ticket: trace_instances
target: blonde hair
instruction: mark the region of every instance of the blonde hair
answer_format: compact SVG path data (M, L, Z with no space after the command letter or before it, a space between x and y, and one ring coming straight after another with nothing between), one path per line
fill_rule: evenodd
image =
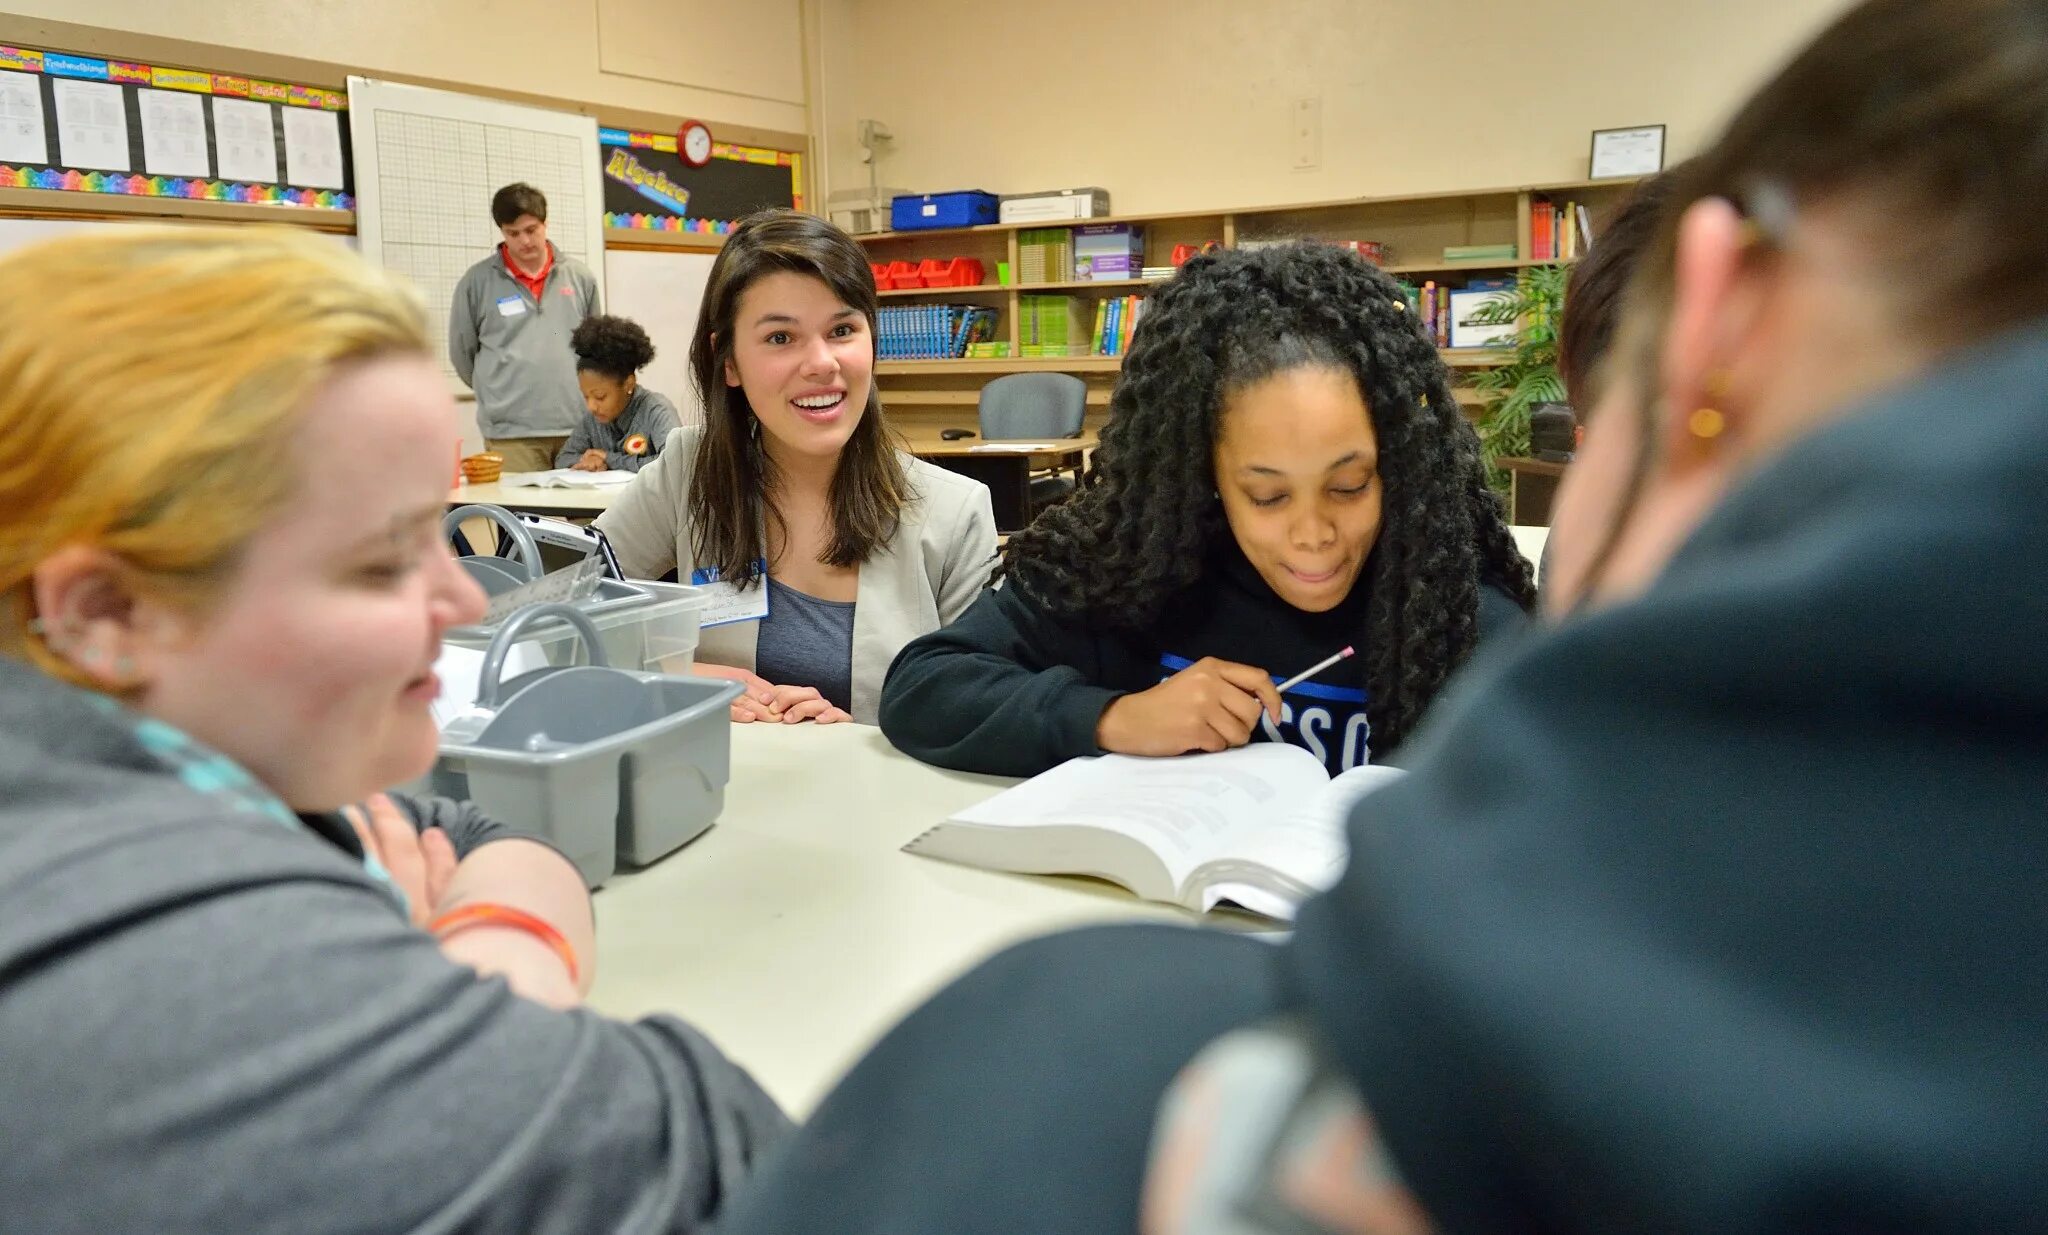
M0 260L0 648L70 682L86 681L30 632L32 572L53 551L79 543L105 549L132 567L138 584L188 607L204 606L246 543L281 506L294 483L301 408L336 365L388 354L426 351L422 305L411 290L333 240L291 228L138 227L49 241Z

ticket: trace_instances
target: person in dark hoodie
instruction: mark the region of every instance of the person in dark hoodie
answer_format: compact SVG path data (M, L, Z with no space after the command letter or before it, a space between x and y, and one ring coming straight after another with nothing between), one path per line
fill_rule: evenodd
M1354 809L1348 870L1278 948L1209 931L1117 927L1051 937L1000 955L914 1013L861 1062L721 1223L721 1234L1059 1232L2005 1232L2041 1229L2048 1206L2048 828L2043 828L2048 761L2048 222L2048 4L2041 0L1867 0L1845 13L1763 87L1680 178L1634 278L1583 450L1561 493L1547 633L1480 656L1403 751L1411 774Z
M1069 758L1112 752L1160 757L1276 739L1309 749L1333 774L1388 755L1414 727L1451 672L1490 634L1521 625L1535 596L1529 568L1515 547L1441 360L1387 274L1335 246L1301 244L1195 258L1157 292L1123 369L1088 485L1008 541L998 586L952 624L907 645L890 668L878 720L897 747L928 763L977 772L1031 776ZM1280 695L1274 687L1349 646L1357 653Z
M592 909L581 876L560 852L447 799L371 796L420 777L436 758L434 662L447 627L480 619L485 600L442 541L451 409L413 292L345 250L298 230L135 228L27 247L0 260L0 543L0 1146L0 1227L31 1232L692 1230L702 1226L788 1124L761 1088L698 1033L671 1017L619 1023L578 1007L594 973Z

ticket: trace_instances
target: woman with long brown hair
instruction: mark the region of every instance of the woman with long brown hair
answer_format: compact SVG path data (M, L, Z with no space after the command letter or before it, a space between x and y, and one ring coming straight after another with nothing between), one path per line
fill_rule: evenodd
M732 707L735 721L874 721L887 667L904 644L957 618L987 584L996 549L992 506L985 486L908 456L889 430L873 380L878 302L871 270L859 245L829 222L781 209L751 216L730 233L713 266L691 347L692 375L706 413L703 427L683 427L599 521L628 575L656 578L670 571L716 594L697 656L703 670L741 677L750 687Z

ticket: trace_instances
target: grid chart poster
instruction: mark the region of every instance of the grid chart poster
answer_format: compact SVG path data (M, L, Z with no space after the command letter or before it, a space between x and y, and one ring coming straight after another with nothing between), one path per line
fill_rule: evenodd
M314 87L0 45L0 188L348 210L353 204L341 93Z
M538 187L548 200L548 236L559 251L582 262L603 285L602 206L596 121L589 118L430 89L351 77L348 110L356 160L358 238L364 256L412 280L427 300L430 334L440 363L452 383L457 382L447 357L446 330L455 286L474 264L492 255L501 238L490 214L490 197L501 186L522 181Z

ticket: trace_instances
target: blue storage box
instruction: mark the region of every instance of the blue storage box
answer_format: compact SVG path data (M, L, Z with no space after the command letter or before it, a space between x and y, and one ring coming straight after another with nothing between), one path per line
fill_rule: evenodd
M996 195L976 190L970 190L920 196L908 195L895 197L892 201L892 229L900 231L965 227L996 223L998 218L999 200Z

